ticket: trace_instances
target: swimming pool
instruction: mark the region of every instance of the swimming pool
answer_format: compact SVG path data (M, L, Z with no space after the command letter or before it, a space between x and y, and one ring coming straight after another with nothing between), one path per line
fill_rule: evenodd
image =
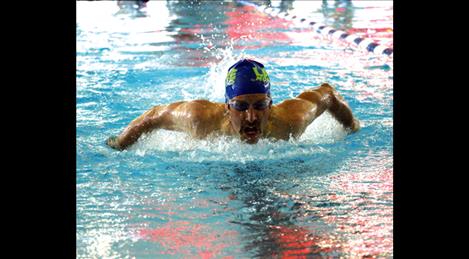
M131 12L114 15L120 10L115 2L77 2L77 118L76 122L77 142L77 258L299 258L322 257L373 257L388 258L393 256L393 94L392 57L373 54L351 48L345 43L322 36L306 26L300 27L285 19L271 17L249 6L234 2L194 1L150 1L142 13ZM224 102L224 81L227 68L241 57L251 57L263 63L271 79L273 103L296 96L306 88L329 82L343 95L362 125L360 132L348 136L330 114L324 114L311 124L299 140L271 142L263 139L257 145L249 145L232 138L193 140L181 132L159 131L146 135L127 151L117 152L104 145L105 138L119 133L133 119L154 105L199 98L219 102ZM322 23L376 40L381 44L392 47L392 1L335 2L272 1L272 7L307 16Z

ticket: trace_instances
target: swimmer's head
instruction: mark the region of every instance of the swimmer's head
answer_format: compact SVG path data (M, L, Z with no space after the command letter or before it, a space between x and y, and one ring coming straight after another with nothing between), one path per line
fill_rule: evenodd
M228 70L227 76L225 82L225 102L227 102L235 97L246 94L265 94L270 97L270 80L264 67L264 65L256 61L248 59L242 59L231 66Z
M240 136L241 140L251 144L257 143L260 138L266 135L266 131L272 105L272 100L270 96L270 80L262 64L253 60L246 59L242 59L229 68L226 80L226 90L225 94L226 102L225 106L228 113L231 126L234 131Z

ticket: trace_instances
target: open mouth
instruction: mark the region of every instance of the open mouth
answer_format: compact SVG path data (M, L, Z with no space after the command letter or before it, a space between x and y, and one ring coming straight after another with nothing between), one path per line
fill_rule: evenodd
M247 126L245 127L244 127L242 132L243 132L246 137L250 139L255 139L260 133L260 131L258 127L256 126Z

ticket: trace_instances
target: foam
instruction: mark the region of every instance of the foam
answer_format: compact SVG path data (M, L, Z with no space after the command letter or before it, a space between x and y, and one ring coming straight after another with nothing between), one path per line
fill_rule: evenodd
M282 140L276 141L265 139L261 139L257 144L251 145L243 142L239 139L235 137L225 136L211 136L205 139L197 139L191 138L187 133L164 130L157 130L143 136L134 145L129 148L129 152L135 152L136 155L141 156L153 155L162 156L169 160L200 162L207 161L227 161L244 163L249 161L270 159L275 160L298 156L323 152L323 148L318 145L332 143L344 139L347 133L343 127L329 114L326 112L315 120L305 131L303 135L298 139Z

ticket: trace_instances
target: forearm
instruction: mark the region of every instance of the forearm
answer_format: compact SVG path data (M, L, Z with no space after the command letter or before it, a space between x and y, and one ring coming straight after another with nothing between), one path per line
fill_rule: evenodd
M347 129L349 129L354 132L360 129L359 121L355 118L353 114L351 109L340 94L333 88L329 85L330 89L328 100L328 106L327 110Z
M146 112L131 122L123 131L119 136L114 136L109 138L106 143L111 147L122 151L137 141L139 137L143 134L151 131L158 127L158 123L161 119L162 116L159 112L161 107L155 107L150 110Z
M111 147L118 150L123 150L125 149L137 141L138 139L142 134L151 130L152 129L148 127L144 127L140 124L136 125L135 124L131 124L118 136L112 136L107 139L106 144Z
M332 103L328 110L345 128L349 129L353 132L357 131L360 128L359 121L354 117L352 112L350 108L344 101L335 99L337 100L332 101Z
M117 142L119 146L121 149L125 149L129 146L136 142L142 134L152 131L151 130L155 128L151 126L150 122L140 122L138 123L129 125L117 138Z

